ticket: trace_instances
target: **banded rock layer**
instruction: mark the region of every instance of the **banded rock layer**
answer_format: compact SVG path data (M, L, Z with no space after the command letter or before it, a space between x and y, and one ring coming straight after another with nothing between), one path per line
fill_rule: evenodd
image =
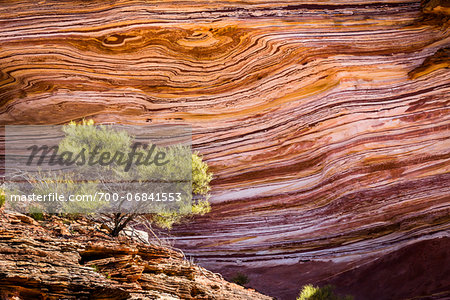
M192 124L194 131L193 147L203 153L215 174L213 185L213 212L175 230L177 245L204 264L219 270L228 264L246 267L275 266L311 260L351 261L384 254L422 239L449 235L450 174L449 67L449 6L447 1L412 1L408 0L374 1L357 0L335 1L168 1L160 2L123 0L119 1L0 1L0 124L61 124L74 119L93 118L98 122Z

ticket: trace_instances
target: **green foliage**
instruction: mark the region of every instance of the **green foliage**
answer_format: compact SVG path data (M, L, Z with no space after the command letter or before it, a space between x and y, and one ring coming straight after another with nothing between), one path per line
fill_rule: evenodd
M210 182L212 178L212 173L208 171L208 167L198 152L190 154L192 159L179 159L180 155L186 155L188 148L181 146L162 147L156 146L155 153L162 149L166 155L166 159L169 163L164 166L164 172L153 164L148 165L142 164L131 170L125 170L125 165L113 163L106 167L116 178L120 178L122 182L137 181L143 186L146 178L157 178L163 181L174 182L179 179L187 178L190 174L185 172L192 171L192 186L186 190L182 184L177 185L180 189L184 189L183 198L176 208L171 210L164 208L158 213L153 213L148 216L153 223L160 227L169 229L175 224L194 215L204 215L211 210L209 200ZM66 152L68 156L72 153L79 153L86 148L86 160L88 160L90 152L96 148L98 152L107 152L111 153L120 152L127 153L131 151L134 137L123 131L117 131L108 126L95 126L92 120L84 120L79 123L71 122L62 128L66 137L59 143L59 154ZM99 175L98 180L75 185L69 178L62 178L62 182L48 182L44 181L35 188L40 190L35 193L57 192L61 194L67 193L84 195L93 194L97 191L103 191L112 187L102 184L103 177ZM86 205L102 205L97 202L70 202L63 203L65 212L76 212L91 211L96 208ZM134 215L113 214L112 218L113 222L112 235L117 235L129 221L133 219ZM146 150L138 148L136 152L145 156ZM182 165L191 160L192 165ZM92 168L85 170L92 173ZM191 192L195 198L192 199ZM70 161L73 157L68 157ZM104 173L104 165L102 171Z
M320 289L317 287L312 286L314 285L309 284L304 286L303 287L299 296L297 299L298 300L305 300L312 299L311 297L315 296L313 295Z
M208 197L204 200L200 200L193 204L191 210L192 210L192 214L197 215L204 215L210 212L211 208L209 201L208 202L209 197Z
M160 228L171 229L174 223L179 223L183 217L183 215L179 213L171 212L159 212L161 213L153 214L151 217L152 222Z
M192 193L195 195L200 196L198 200L194 201L191 206L186 207L185 209L181 208L178 212L159 213L152 216L152 221L159 227L167 229L171 229L173 225L179 222L188 216L193 215L203 215L210 212L211 208L209 201L210 182L212 179L212 173L208 171L208 165L203 160L199 153L197 152L192 154Z
M0 208L4 205L6 198L5 192L1 187L0 189Z
M153 214L150 218L152 222L156 225L161 228L167 229L171 229L173 225L179 223L184 220L191 216L198 215L203 215L210 212L211 208L208 200L200 200L190 205L182 206L181 209L175 212L161 212Z
M65 138L59 143L59 153L67 151L73 153L79 153L84 148L88 152L92 152L97 146L100 153L105 151L112 152L120 151L125 152L131 147L132 137L125 131L118 131L112 130L107 126L94 126L93 120L84 120L79 123L71 122L62 128L65 134Z
M248 276L244 274L240 273L238 273L230 280L233 282L239 285L243 286L249 282Z
M33 188L32 192L37 195L47 195L53 193L67 196L70 194L75 196L80 195L93 195L97 190L97 183L94 181L88 181L82 184L74 182L74 174L53 175L53 176L43 174L39 174L36 176L29 176L29 180L33 183ZM70 213L74 212L79 213L88 213L93 211L101 206L103 202L97 201L88 201L84 202L42 202L41 207L42 212L51 213L55 213L62 209L65 213Z
M181 208L176 212L163 212L155 214L151 217L152 221L159 227L167 229L171 229L173 225L180 222L190 216L197 215L203 215L209 213L211 209L209 201L209 194L210 186L209 184L212 179L212 173L208 172L208 167L206 163L202 161L202 157L197 152L192 154L192 193L199 198L188 205L179 207Z
M210 186L209 184L212 179L212 173L208 172L208 166L202 159L198 152L195 152L192 156L192 179L193 183L192 190L194 194L206 195L210 191Z
M303 287L297 300L351 300L354 298L348 295L343 297L342 297L335 294L334 291L333 287L331 285L327 285L323 287L316 287L310 284L304 286Z
M42 221L44 219L44 215L41 208L40 208L36 206L30 206L29 209L29 216L35 220L38 221Z

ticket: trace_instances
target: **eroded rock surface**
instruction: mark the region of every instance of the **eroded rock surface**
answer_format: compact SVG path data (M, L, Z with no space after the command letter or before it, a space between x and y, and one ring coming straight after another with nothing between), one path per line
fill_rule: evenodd
M15 213L4 213L0 211L2 215L0 222L0 294L3 299L211 299L271 299L271 298L232 283L227 282L220 276L197 266L185 260L180 252L165 247L135 243L124 237L117 240L108 237L95 223L82 220L64 224L57 216L38 223L29 217Z

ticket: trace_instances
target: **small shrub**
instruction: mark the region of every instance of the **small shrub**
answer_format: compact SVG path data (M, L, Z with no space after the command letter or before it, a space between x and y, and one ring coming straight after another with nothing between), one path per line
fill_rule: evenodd
M297 300L353 300L353 297L352 297L348 295L343 297L339 296L334 293L334 289L331 285L327 285L323 287L316 287L310 284L304 286L303 287Z
M160 212L152 215L150 219L154 224L161 228L170 230L174 224L180 223L184 219L197 215L204 215L210 212L211 208L209 200L210 182L212 179L212 173L208 172L208 165L202 160L204 159L196 152L192 154L192 192L197 199L193 200L192 206L189 205L183 208L178 212Z
M38 221L42 221L44 219L44 215L42 211L39 207L34 206L30 206L29 209L29 216L35 220Z
M6 199L6 196L4 191L1 187L0 189L0 206L1 208L4 204Z
M192 207L192 214L195 215L204 215L210 212L211 211L211 207L207 197L207 199L205 200L200 200L193 204Z
M244 274L240 273L238 273L230 280L233 282L239 285L243 286L249 282L248 276Z

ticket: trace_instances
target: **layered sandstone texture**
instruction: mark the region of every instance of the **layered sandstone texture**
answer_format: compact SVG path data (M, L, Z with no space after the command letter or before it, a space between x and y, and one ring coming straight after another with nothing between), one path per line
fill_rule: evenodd
M97 224L83 219L71 221L54 216L43 221L38 222L27 216L16 213L5 213L0 210L1 215L0 226L0 299L164 299L168 300L185 299L273 299L256 292L228 282L218 275L197 266L184 259L182 253L162 246L137 243L125 237L118 239L109 238Z
M214 171L212 213L192 223L175 228L176 245L214 270L290 266L303 262L346 263L379 257L408 245L449 235L450 181L450 74L449 1L376 0L243 1L146 1L142 0L102 1L17 1L0 1L0 124L61 124L74 119L91 118L97 121L139 124L189 124L193 126L193 147L201 152ZM250 279L264 283L265 292L286 293L285 280L279 283L249 274ZM289 297L293 297L303 283L291 276L298 287L289 287ZM309 274L319 282L318 270L313 268Z

